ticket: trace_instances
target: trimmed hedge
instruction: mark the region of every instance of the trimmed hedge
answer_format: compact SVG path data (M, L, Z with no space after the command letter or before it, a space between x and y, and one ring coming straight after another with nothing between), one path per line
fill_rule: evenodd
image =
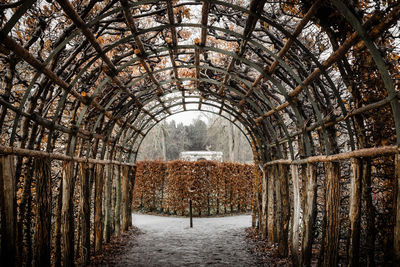
M156 212L181 215L188 215L188 205L190 197L193 203L193 212L197 215L205 215L222 214L236 212L246 212L251 210L253 195L254 165L225 162L203 161L192 162L182 161L172 161L168 162L158 161L143 161L137 163L137 170L134 191L134 209L146 212Z

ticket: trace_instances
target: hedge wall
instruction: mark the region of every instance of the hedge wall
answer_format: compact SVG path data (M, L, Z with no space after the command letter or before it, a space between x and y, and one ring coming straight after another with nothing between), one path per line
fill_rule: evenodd
M188 215L188 205L190 197L193 203L193 212L197 215L208 215L229 213L236 212L246 212L251 210L253 195L254 165L224 162L204 161L193 162L181 161L172 161L168 162L156 161L143 161L137 163L137 170L134 191L134 209L146 212L156 212L181 215Z

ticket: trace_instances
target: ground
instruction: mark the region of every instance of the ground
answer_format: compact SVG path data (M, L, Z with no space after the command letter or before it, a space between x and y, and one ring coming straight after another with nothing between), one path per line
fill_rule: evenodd
M251 226L251 216L246 215L212 218L194 218L193 224L193 228L189 228L189 218L166 217L150 215L133 214L133 225L139 229L140 233L129 240L122 251L112 259L105 259L101 265L130 266L207 266L211 265L218 266L259 266L255 257L250 253L245 241L246 235L245 229Z

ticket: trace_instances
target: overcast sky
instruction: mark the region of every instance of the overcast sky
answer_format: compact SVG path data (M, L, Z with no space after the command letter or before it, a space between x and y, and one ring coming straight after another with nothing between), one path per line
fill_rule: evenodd
M199 117L205 122L208 123L207 117L201 112L197 111L188 111L173 115L167 118L166 121L169 122L173 120L178 124L178 123L182 123L185 125L189 125L195 119Z

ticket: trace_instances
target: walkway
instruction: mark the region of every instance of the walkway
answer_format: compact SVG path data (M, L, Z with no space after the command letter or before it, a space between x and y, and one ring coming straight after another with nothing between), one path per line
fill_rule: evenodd
M218 266L257 266L255 258L246 250L245 234L244 230L251 225L251 217L247 215L215 218L194 218L194 227L189 229L189 219L135 214L133 217L133 224L143 232L130 242L129 247L121 257L118 257L118 266L207 266L211 265Z

